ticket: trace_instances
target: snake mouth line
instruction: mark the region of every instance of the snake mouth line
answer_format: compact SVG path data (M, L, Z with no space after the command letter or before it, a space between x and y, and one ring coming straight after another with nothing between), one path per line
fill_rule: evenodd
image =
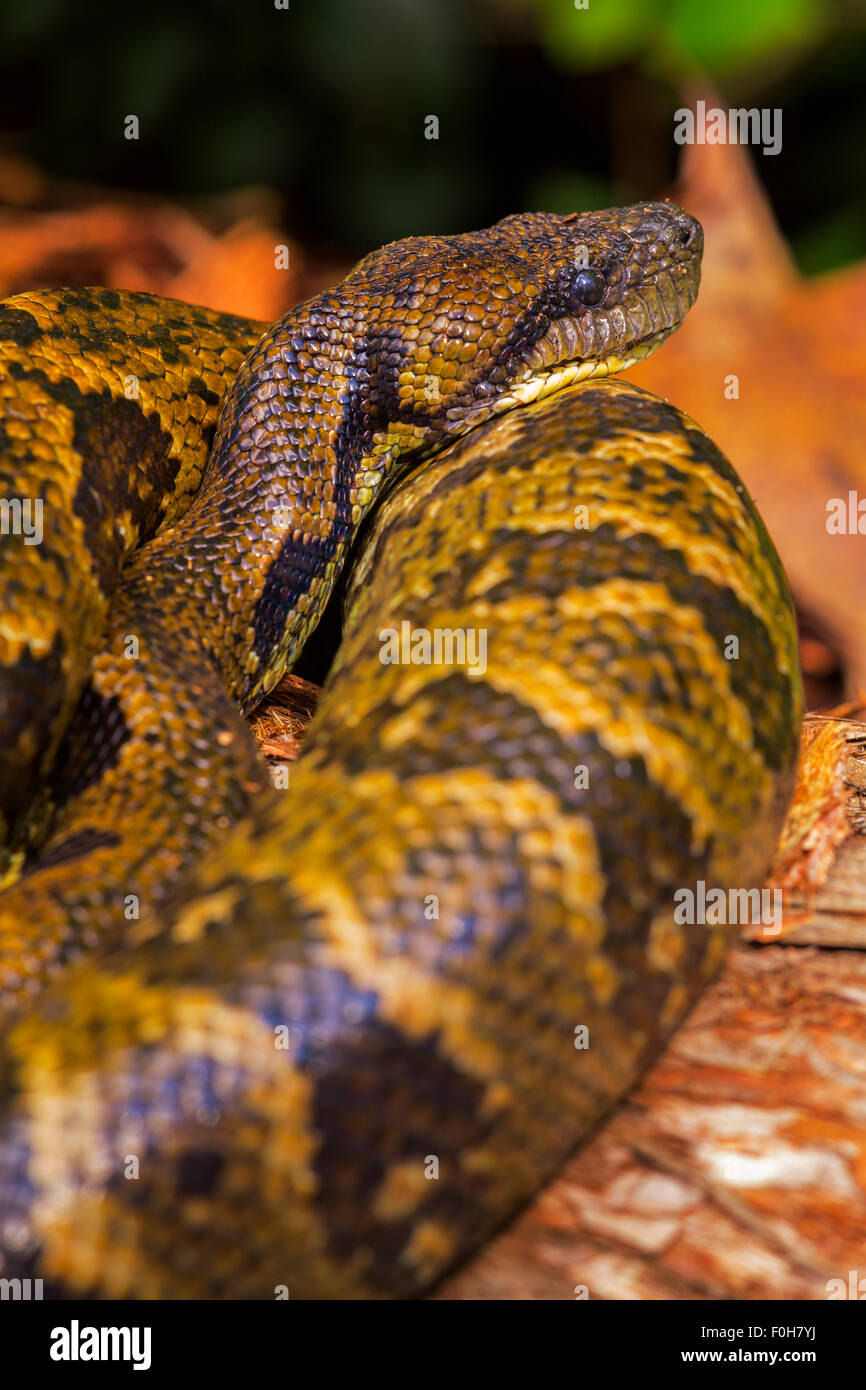
M616 374L637 364L666 341L674 331L673 326L658 331L633 344L623 353L612 352L594 359L569 362L534 373L524 382L518 384L509 394L515 403L522 404L544 398L565 386L591 379L597 379Z
M634 343L622 353L613 352L594 358L561 363L533 373L493 401L485 403L466 415L465 423L470 426L519 406L527 405L550 396L563 388L589 380L598 380L621 372L637 364L667 340L675 330L676 325L657 331Z

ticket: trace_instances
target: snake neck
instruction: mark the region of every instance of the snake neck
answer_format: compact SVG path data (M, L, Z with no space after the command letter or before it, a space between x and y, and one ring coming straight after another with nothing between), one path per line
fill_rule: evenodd
M367 325L352 297L332 294L310 302L269 329L248 356L224 401L201 489L186 515L132 558L123 582L130 593L145 591L181 623L207 633L207 654L219 668L226 687L244 711L253 708L291 666L321 615L361 523L393 472L433 449L448 429L432 401L425 418L402 418L388 391L386 363L388 345L377 325ZM255 575L239 574L238 559L245 554L256 556Z

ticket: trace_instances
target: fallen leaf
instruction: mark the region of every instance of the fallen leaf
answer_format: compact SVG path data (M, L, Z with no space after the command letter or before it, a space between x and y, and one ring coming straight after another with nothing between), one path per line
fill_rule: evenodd
M780 553L799 608L842 655L848 693L866 685L866 543L860 534L829 534L827 507L832 498L847 501L850 490L866 496L866 390L866 263L811 279L798 274L746 150L736 145L695 145L686 147L675 198L704 224L705 248L702 287L696 307L666 348L627 375L687 411L726 453L752 493Z

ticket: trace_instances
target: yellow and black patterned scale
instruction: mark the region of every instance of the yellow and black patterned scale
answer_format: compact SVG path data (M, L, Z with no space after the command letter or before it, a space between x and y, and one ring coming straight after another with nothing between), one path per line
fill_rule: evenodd
M346 1297L414 1294L430 1285L529 1197L658 1051L721 960L731 928L675 923L674 893L697 884L752 888L766 870L793 780L800 709L796 640L786 582L769 538L737 475L692 420L638 388L599 379L646 354L676 327L698 291L701 228L671 203L588 214L515 216L480 234L402 241L365 259L344 282L270 328L147 296L100 290L24 294L0 306L0 461L5 499L43 499L40 544L9 523L0 542L0 704L7 885L0 899L0 1274L43 1277L47 1292L110 1297ZM340 579L344 634L289 788L268 788L243 717L294 662ZM414 650L435 632L468 635L467 654Z

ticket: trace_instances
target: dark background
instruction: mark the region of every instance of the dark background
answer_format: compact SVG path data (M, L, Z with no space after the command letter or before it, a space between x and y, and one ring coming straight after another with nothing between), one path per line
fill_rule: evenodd
M272 0L151 0L141 5L94 0L3 0L0 12L0 151L27 159L51 175L117 190L145 190L190 202L256 184L276 191L276 213L293 238L344 259L404 234L465 230L527 207L567 211L657 194L671 181L677 160L672 121L682 84L700 74L716 83L725 104L784 108L783 149L779 156L754 158L800 267L811 272L843 264L866 253L866 102L866 4L856 0L590 0L588 10L575 10L574 0L289 0L289 10L277 10ZM123 139L124 116L140 117L140 140ZM425 116L439 117L439 141L424 139Z

